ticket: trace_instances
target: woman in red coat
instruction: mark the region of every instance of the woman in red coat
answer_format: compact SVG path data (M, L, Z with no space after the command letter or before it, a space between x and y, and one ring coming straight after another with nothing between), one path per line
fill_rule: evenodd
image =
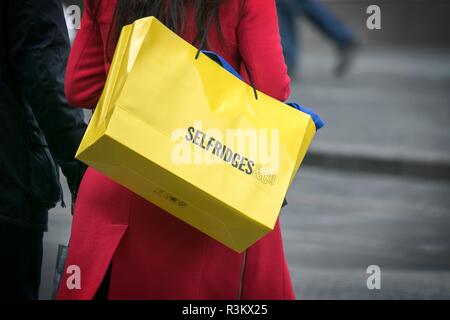
M102 287L109 299L294 299L294 294L284 254L279 222L274 230L240 255L116 183L90 167L83 178L76 204L66 268L58 293L58 299L94 299ZM85 0L85 13L69 59L66 76L66 95L72 105L90 108L95 106L101 95L110 64L110 44L116 37L115 30L138 17L153 13L159 2L165 14L157 16L189 42L195 43L205 31L201 23L210 20L204 17L210 15L218 22L212 24L207 40L208 49L218 52L235 68L242 71L245 62L258 89L283 102L289 96L289 79L282 54L276 10L275 0L228 0L222 1L190 0L118 0L117 11L113 20L117 0L101 0L95 5ZM70 286L72 265L80 267L80 288ZM210 8L215 2L219 7L215 10ZM170 19L178 14L180 19Z

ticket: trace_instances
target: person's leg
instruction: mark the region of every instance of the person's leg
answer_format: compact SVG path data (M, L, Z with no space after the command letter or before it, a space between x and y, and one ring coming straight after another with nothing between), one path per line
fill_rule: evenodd
M0 222L0 300L37 300L39 293L43 248L43 232L24 228L8 223Z
M354 59L355 53L358 46L356 38L352 31L348 28L329 10L320 2L316 0L296 0L296 3L301 9L306 17L307 16L316 27L336 44L338 60L335 70L335 76L343 76L349 69Z
M352 31L337 18L331 11L327 9L325 5L320 2L316 0L297 0L297 2L306 17L308 17L315 26L327 36L331 39L339 46L355 42L355 37Z
M296 71L298 67L299 43L297 39L297 33L296 16L297 12L293 10L292 1L290 0L278 0L277 3L277 8L279 21L279 25L282 44L285 61L288 68L288 71L291 77L295 77Z

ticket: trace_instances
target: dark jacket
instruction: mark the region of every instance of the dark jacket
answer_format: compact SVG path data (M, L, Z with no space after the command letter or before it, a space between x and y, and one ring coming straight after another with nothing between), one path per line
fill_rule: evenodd
M5 221L36 229L47 230L47 210L50 206L37 200L32 193L33 188L38 191L55 190L47 187L52 183L48 177L53 173L52 164L54 158L68 179L71 191L75 194L85 167L73 159L86 127L81 110L73 109L68 105L64 95L64 79L66 63L70 48L61 0L1 0L0 5L0 163L0 221ZM27 105L32 112L31 117L37 120L38 128L31 128L27 112ZM44 145L48 145L51 152L50 160L43 151ZM36 146L40 153L37 156L30 151ZM32 173L35 179L31 179Z

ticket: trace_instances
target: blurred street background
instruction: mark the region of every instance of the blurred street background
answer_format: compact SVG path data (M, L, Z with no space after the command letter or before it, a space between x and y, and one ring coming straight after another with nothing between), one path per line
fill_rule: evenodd
M298 299L450 299L450 36L450 1L430 0L388 0L382 1L330 0L322 2L355 32L360 44L353 64L345 76L336 79L332 72L336 62L335 47L302 16L297 18L301 48L298 55L300 62L292 88L291 100L315 110L326 121L326 127L319 132L288 194L289 205L281 212L285 250ZM58 244L67 244L70 233L71 216L67 209L59 207L51 211L49 230L45 237L45 241L41 299L51 298ZM370 30L366 27L367 7L375 3L381 8L381 30ZM381 268L381 290L369 290L365 282L369 276L366 271L372 264Z

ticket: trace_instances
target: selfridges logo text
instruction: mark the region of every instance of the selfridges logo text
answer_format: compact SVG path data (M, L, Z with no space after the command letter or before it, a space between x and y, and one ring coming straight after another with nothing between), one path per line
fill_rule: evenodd
M171 140L177 142L172 151L172 161L176 164L184 164L205 165L218 164L229 165L244 174L252 177L264 184L274 185L279 167L279 129L228 129L224 130L214 129L202 130L202 121L196 121L193 125L187 128L181 128L173 131Z

